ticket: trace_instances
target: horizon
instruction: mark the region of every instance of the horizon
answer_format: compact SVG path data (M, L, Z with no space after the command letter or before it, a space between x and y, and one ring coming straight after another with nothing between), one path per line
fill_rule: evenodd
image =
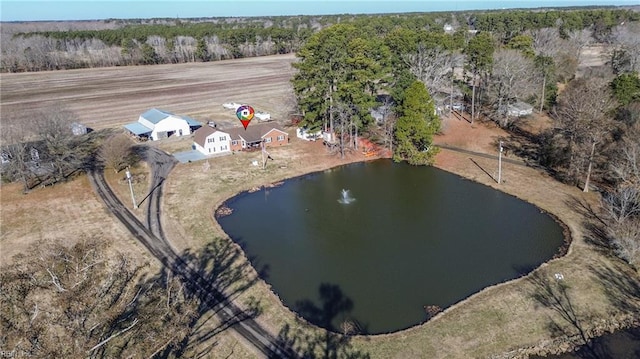
M1 1L0 6L0 22L85 21L180 18L184 19L199 18L281 16L293 16L304 15L315 16L348 14L353 15L415 13L523 9L557 8L595 6L640 6L640 0L490 0L426 1L407 0L403 1L352 0L348 1L287 0L195 1L152 1L144 0L132 1L120 0L98 1L73 1L22 0L24 1Z

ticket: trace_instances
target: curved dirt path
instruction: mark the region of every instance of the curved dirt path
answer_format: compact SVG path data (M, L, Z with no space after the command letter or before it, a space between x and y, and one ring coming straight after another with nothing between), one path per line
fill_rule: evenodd
M156 236L155 231L162 235L162 231L159 225L161 212L159 206L161 191L156 189L155 199L149 201L149 206L153 208L152 215L155 219L148 218L147 222L154 230L147 228L124 206L107 184L102 171L93 169L87 173L92 186L112 214L122 222L129 232L156 258L179 278L212 310L218 315L223 323L230 323L229 327L238 333L260 353L267 357L282 358L296 358L297 356L291 348L285 347L246 313L236 306L220 291L187 262L182 259L171 247L168 240ZM158 160L151 162L152 174L168 173L173 167L173 159L168 159L156 150L150 150L152 158ZM157 184L160 189L164 179L154 178L152 182Z

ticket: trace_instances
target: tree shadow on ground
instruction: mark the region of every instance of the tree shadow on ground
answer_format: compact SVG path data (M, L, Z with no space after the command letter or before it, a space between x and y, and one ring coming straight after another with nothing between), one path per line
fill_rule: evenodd
M339 286L326 283L322 283L319 288L320 302L319 307L313 300L304 300L297 302L294 309L307 321L321 328L311 328L302 320L298 320L299 327L293 327L287 324L281 329L278 335L278 342L284 347L293 348L302 358L316 358L335 359L339 358L360 359L369 358L369 354L356 349L351 345L352 335L366 333L366 327L362 326L355 318L347 316L353 310L353 303L351 299L345 296Z
M260 301L252 297L245 300L241 309L231 302L255 283L259 277L254 274L249 263L241 258L242 254L239 249L229 242L221 240L214 240L199 251L186 250L180 255L170 261L171 267L158 275L154 280L161 282L171 275L179 276L183 284L184 296L193 308L186 325L187 334L178 342L157 353L156 357L182 356L186 355L197 358L209 356L218 343L214 338L221 333L243 321L252 320L261 314L262 310Z
M606 223L600 216L590 203L583 199L575 196L570 196L570 198L565 202L569 208L578 213L584 218L582 225L585 230L585 234L584 238L586 243L592 245L594 249L608 257L615 257L615 256L610 246L610 239L606 229Z
M539 166L541 158L541 147L544 134L534 134L524 129L517 125L512 125L507 129L508 135L504 138L497 139L496 142L503 141L506 155L510 155L512 154L525 160L528 165Z
M580 312L575 306L570 294L570 287L562 277L552 276L545 274L542 270L531 275L528 280L534 287L534 292L529 294L536 301L538 305L553 311L557 315L549 316L549 322L547 328L553 338L566 337L573 345L582 347L584 352L584 358L599 359L607 358L605 350L601 345L591 340L585 324L591 322L592 318L587 314Z
M625 263L618 259L610 261L610 265L590 265L589 270L595 274L601 283L607 283L603 287L605 295L612 305L622 311L630 313L636 313L640 312L640 281L637 273Z

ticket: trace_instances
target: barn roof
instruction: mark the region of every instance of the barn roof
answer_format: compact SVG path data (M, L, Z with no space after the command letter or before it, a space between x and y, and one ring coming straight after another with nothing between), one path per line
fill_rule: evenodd
M170 116L174 116L174 114L168 112L163 110L155 109L157 108L152 108L141 115L143 118L154 124L158 123L164 119Z
M134 122L128 124L124 126L127 130L134 134L138 136L145 134L150 134L153 130L143 125L139 122Z

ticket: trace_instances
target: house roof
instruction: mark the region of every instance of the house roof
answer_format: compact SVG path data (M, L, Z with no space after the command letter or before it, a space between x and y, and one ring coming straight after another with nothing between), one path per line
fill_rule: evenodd
M145 126L139 122L134 122L126 125L124 127L129 131L137 136L150 133L154 130Z
M229 134L227 132L208 126L202 126L194 132L194 142L198 144L203 147L204 147L207 136L208 137L216 132L220 132L225 134Z
M174 116L174 114L161 110L154 108L151 109L143 113L141 116L150 122L154 124L158 123L164 119L170 116Z
M262 123L258 124L250 124L245 131L244 127L237 127L226 129L225 131L230 134L232 140L235 139L242 139L248 143L261 142L264 136L269 132L274 129L281 132L286 135L288 133L279 126L275 124L271 123Z

